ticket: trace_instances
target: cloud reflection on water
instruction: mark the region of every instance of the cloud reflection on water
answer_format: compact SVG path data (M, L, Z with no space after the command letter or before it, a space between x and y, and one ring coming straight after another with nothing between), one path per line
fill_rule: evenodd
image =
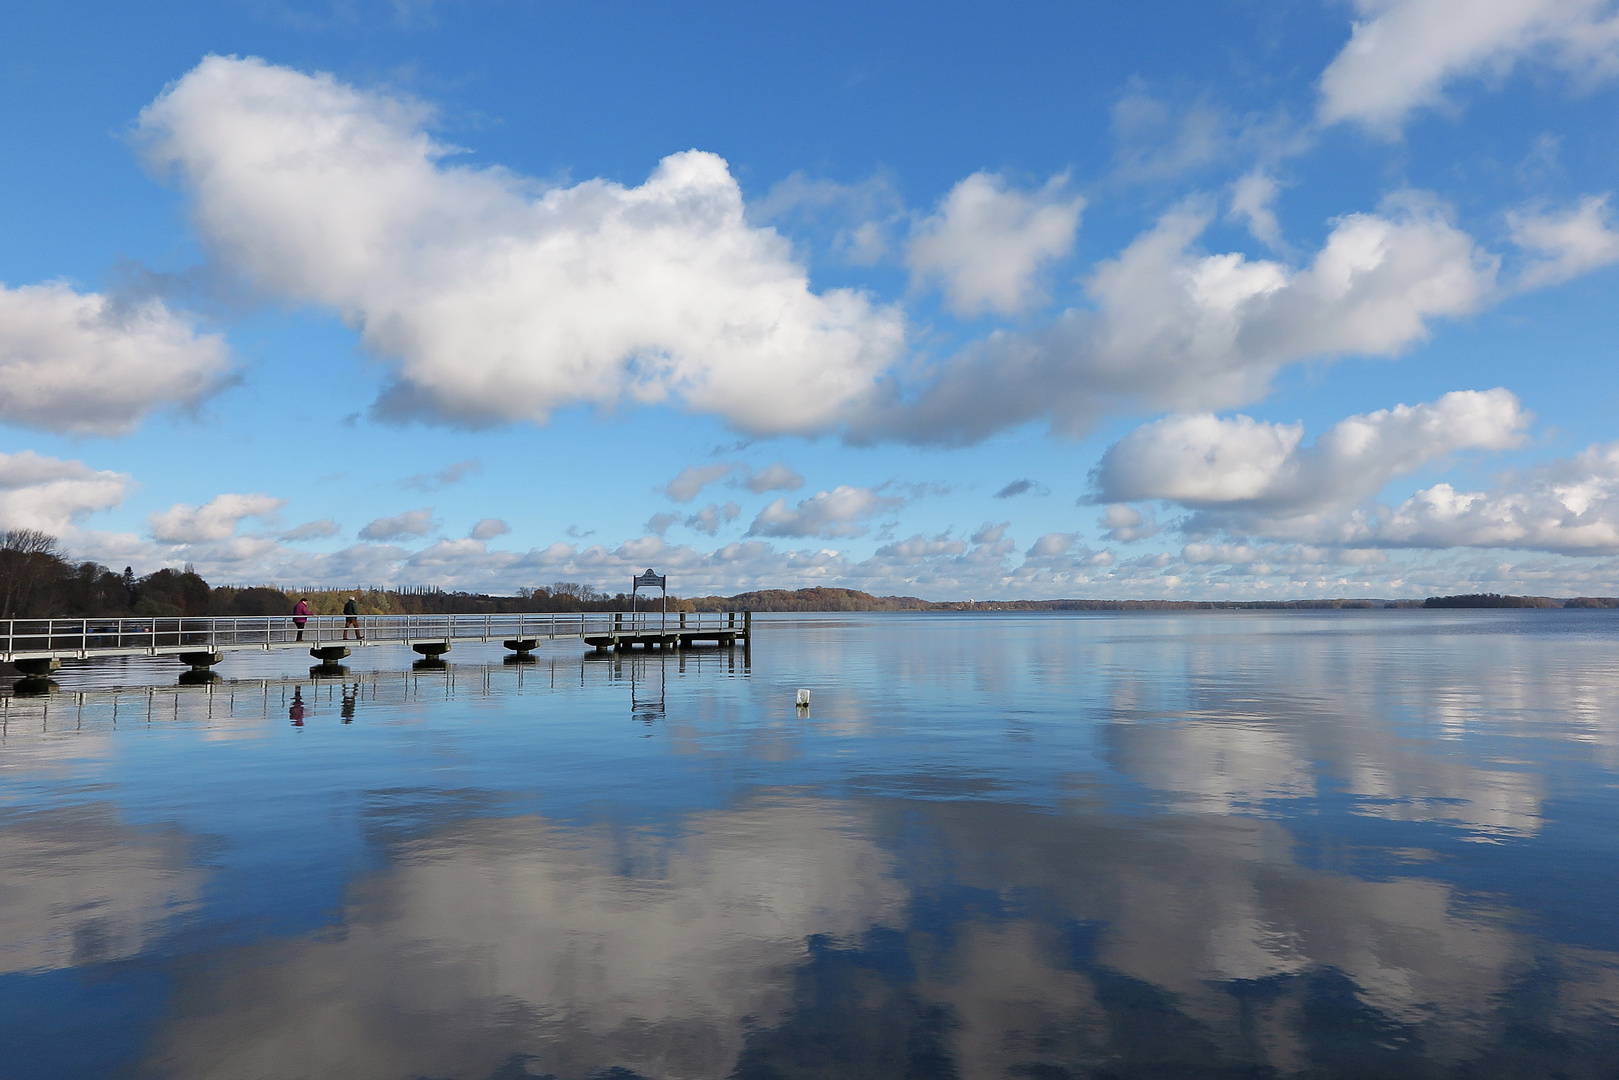
M163 1071L173 1077L336 1076L366 1078L487 1075L513 1054L528 1055L533 1071L581 1077L618 1065L652 1076L723 1076L736 1061L749 1023L768 1022L788 1007L791 974L812 935L843 940L896 918L904 890L887 871L889 861L837 803L789 796L686 819L676 837L569 828L532 816L475 820L400 844L390 869L353 889L340 933L303 943L257 946L231 957L218 977L206 975L186 990L186 1005L163 1038Z
M0 826L0 974L47 971L128 958L143 952L166 928L170 919L196 909L205 874L193 866L192 844L176 831L138 829L122 822L109 804L91 804L13 816Z
M1351 1075L1607 1076L1619 1054L1619 967L1602 858L1619 724L1619 680L1609 631L1556 634L1485 615L1452 622L1389 616L928 620L772 626L746 680L646 658L578 665L578 677L533 679L542 700L496 663L483 676L462 658L432 694L368 693L348 728L328 701L294 741L230 750L220 731L279 732L286 718L261 691L262 722L173 706L169 738L247 771L274 766L275 799L293 767L339 755L299 796L322 813L358 804L368 863L341 871L342 905L312 933L231 943L172 964L179 986L151 1052L154 1073L191 1080L246 1077L507 1078L523 1075L765 1078ZM85 735L11 737L0 767L53 784L112 774L119 738ZM106 896L104 879L142 881L127 865L73 854L103 824L21 850L23 865L55 865L74 896ZM0 938L40 939L38 905L0 905ZM168 959L149 913L114 952ZM793 713L789 689L816 687L808 715ZM649 721L635 703L656 698L663 711ZM452 784L476 797L440 806Z
M1085 1074L1107 1065L1137 1069L1157 1058L1187 1067L1257 1065L1285 1072L1335 1063L1320 1028L1320 995L1337 991L1416 1057L1444 1064L1472 1059L1507 1027L1506 992L1550 956L1562 967L1554 992L1599 1014L1619 984L1612 955L1550 948L1513 927L1508 914L1422 876L1375 881L1300 865L1290 832L1279 822L1199 813L1138 821L972 800L830 799L783 794L685 818L672 834L571 827L530 816L472 820L395 843L389 868L354 885L338 933L242 950L188 984L161 1042L164 1075L200 1079L298 1075L405 1080L419 1076L488 1077L513 1060L535 1075L590 1077L617 1066L648 1077L867 1075L852 1063L896 1061L929 1045L962 1078ZM805 1040L819 1041L830 1072L779 1072L788 1060L804 1065Z

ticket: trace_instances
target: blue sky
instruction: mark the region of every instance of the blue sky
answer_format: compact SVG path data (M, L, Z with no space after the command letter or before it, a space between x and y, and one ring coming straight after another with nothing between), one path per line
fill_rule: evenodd
M1293 3L703 5L223 0L207 3L7 5L0 23L0 527L50 530L73 554L143 571L189 562L218 583L427 584L505 592L566 579L614 589L652 565L685 594L828 584L937 598L1419 596L1447 591L1619 594L1619 443L1615 443L1619 10L1607 0L1303 0Z

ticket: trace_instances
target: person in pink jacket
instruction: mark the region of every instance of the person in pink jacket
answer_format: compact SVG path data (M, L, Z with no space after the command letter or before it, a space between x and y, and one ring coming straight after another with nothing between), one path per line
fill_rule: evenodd
M304 629L311 609L306 598L300 598L294 608L293 621L297 629L296 640L300 642L304 640Z

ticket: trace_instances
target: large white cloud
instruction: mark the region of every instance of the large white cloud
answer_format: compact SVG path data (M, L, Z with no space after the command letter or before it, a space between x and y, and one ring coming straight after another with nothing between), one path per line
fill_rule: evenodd
M857 434L933 442L967 442L1036 418L1047 418L1057 430L1076 434L1108 410L1145 407L1189 411L1232 407L1263 395L1276 369L1303 359L1355 355L1393 356L1428 336L1430 320L1474 313L1494 295L1497 261L1451 222L1444 208L1415 193L1403 193L1375 214L1357 213L1338 219L1321 250L1302 268L1234 253L1202 255L1193 248L1213 216L1207 207L1188 203L1168 213L1115 258L1099 265L1087 284L1095 308L1069 310L1047 328L1030 333L1000 332L942 366L932 381L905 401L878 409L857 423Z
M718 156L694 151L671 155L637 188L600 180L553 188L502 170L449 163L452 150L425 133L426 110L418 104L251 59L208 57L142 112L139 131L151 166L175 173L193 196L195 224L215 257L273 296L332 307L360 331L368 350L392 362L396 383L379 406L469 424L543 419L555 408L578 402L614 404L676 400L754 433L810 432L826 428L864 396L903 344L903 317L847 289L814 294L787 241L772 229L748 226L738 185Z
M1353 0L1358 15L1350 40L1322 74L1319 117L1326 124L1349 119L1375 129L1394 130L1415 108L1439 104L1447 83L1472 74L1502 75L1524 57L1537 56L1586 79L1610 76L1619 70L1619 21L1613 0Z
M165 405L192 405L217 390L228 373L228 350L219 335L199 334L191 322L156 300L120 304L99 293L79 293L61 282L10 288L0 283L0 421L71 434L118 435L129 433L150 411Z
M1499 450L1518 444L1530 419L1513 393L1500 388L1488 391L1454 391L1433 402L1382 410L1345 419L1322 434L1312 446L1303 446L1304 425L1260 422L1245 416L1224 419L1208 414L1170 416L1138 428L1106 451L1092 477L1098 501L1110 503L1161 500L1208 512L1193 525L1275 535L1348 541L1365 526L1352 513L1372 500L1389 481L1436 458L1462 450Z
M1016 315L1041 299L1036 277L1045 264L1070 253L1085 200L1066 191L1067 176L1057 176L1036 192L1024 192L1011 188L1002 176L978 171L957 183L942 201L936 213L917 223L905 256L916 281L941 281L951 309L968 316L988 311Z
M94 470L78 461L57 459L40 455L31 450L13 454L0 453L0 529L35 529L60 537L74 530L75 523L88 514L115 507L122 503L133 484L129 475L105 470Z

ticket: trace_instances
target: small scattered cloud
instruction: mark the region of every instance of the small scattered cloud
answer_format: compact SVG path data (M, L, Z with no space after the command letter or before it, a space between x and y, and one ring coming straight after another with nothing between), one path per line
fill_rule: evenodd
M402 488L430 492L458 483L469 475L481 471L483 466L480 459L474 458L452 464L434 473L419 473L413 475L400 482Z
M985 523L972 535L971 542L976 545L993 545L1001 542L1010 525L1009 521L999 523Z
M1050 493L1049 488L1031 479L1020 479L1010 482L994 494L995 499L1007 499L1031 493L1042 496Z
M766 195L748 207L750 221L795 226L795 232L826 236L826 246L837 260L854 265L871 266L893 255L895 237L910 217L890 177L880 173L851 185L824 178L812 178L800 170L773 185Z
M340 524L329 518L324 518L302 524L279 534L278 538L286 543L328 538L337 535L340 530Z
M433 518L433 508L424 508L389 517L380 517L367 524L359 533L360 539L372 541L384 541L408 539L427 535L438 528L438 522Z
M715 536L722 526L735 520L741 513L741 507L734 502L727 502L723 506L711 503L685 519L684 524L687 528L711 536Z
M490 517L479 520L469 532L469 538L481 541L486 541L511 532L511 526L502 519Z
M1271 250L1280 250L1285 247L1279 222L1273 206L1280 192L1280 183L1262 168L1256 168L1234 182L1231 189L1231 202L1227 218L1244 222L1253 237Z
M902 498L882 495L874 489L844 485L829 491L822 491L789 509L785 499L777 499L758 514L748 531L749 536L838 538L861 535L866 532L872 519L901 507L906 501Z
M681 518L679 514L671 512L659 512L652 515L645 526L645 530L650 534L663 537L669 528L680 522Z
M1507 218L1515 245L1540 256L1518 277L1518 287L1527 290L1560 283L1585 273L1619 261L1619 230L1614 230L1608 194L1586 196L1575 206L1559 212L1543 213L1513 212Z
M717 463L706 465L694 465L686 467L669 482L658 490L676 502L689 502L694 500L705 487L730 475L737 467L731 463Z
M1130 543L1149 538L1159 532L1160 528L1152 515L1136 507L1120 503L1108 505L1100 521L1106 539L1117 542Z
M757 471L749 470L741 484L756 495L776 490L796 490L804 485L804 477L779 460Z
M873 555L874 560L880 560L899 565L917 565L936 558L960 556L966 552L968 546L961 540L945 535L928 538L917 534L908 539L889 543L877 548Z

